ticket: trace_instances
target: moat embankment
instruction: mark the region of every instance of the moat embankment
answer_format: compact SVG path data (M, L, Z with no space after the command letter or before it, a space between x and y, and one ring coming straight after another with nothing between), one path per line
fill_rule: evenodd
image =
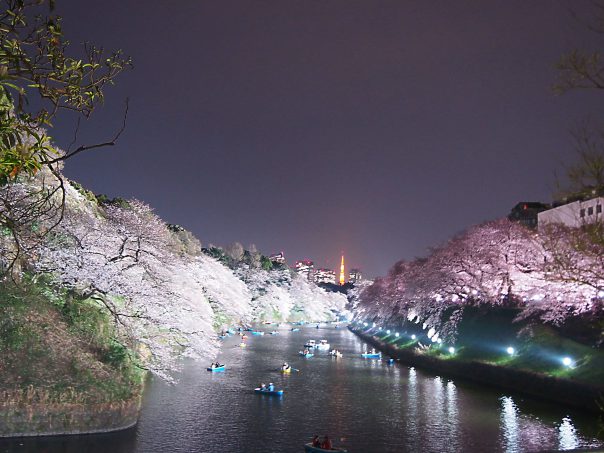
M350 330L372 346L404 364L420 368L447 376L465 379L487 385L496 387L517 393L566 405L575 408L592 412L599 412L603 409L599 406L604 402L604 385L600 387L567 379L561 379L533 372L520 370L476 361L458 360L454 358L441 358L417 352L411 348L400 348L394 345L383 341L377 336L349 326Z

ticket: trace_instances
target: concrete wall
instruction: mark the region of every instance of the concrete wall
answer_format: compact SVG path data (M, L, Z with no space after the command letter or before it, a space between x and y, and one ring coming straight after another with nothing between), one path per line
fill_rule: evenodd
M137 397L130 400L119 402L89 405L77 404L40 404L18 405L7 404L0 402L0 437L15 437L94 433L115 431L132 427L137 423L141 405L141 397Z

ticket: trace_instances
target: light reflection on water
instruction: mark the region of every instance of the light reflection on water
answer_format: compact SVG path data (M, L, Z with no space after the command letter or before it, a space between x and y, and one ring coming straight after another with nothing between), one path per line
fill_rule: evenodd
M501 427L503 435L504 448L506 453L515 453L520 451L518 417L517 408L512 398L508 396L501 397Z
M594 438L598 425L589 414L570 413L553 405L539 403L462 381L434 375L415 368L360 357L360 353L368 348L356 336L344 329L322 329L306 328L296 334L283 329L278 336L251 337L247 348L239 348L237 338L226 339L220 360L228 365L226 373L206 373L205 365L187 361L178 385L169 385L154 379L148 389L140 422L136 428L126 432L104 435L0 441L0 452L95 453L216 452L299 452L313 434L329 435L352 452L516 452L590 447L599 444ZM308 338L324 338L344 353L342 360L332 358L320 351L311 359L300 358L297 353ZM278 399L255 395L252 391L260 382L271 382L285 390L285 397ZM282 360L289 360L299 371L285 376L276 371Z
M570 417L564 417L561 424L559 428L559 449L564 450L575 449L579 447L579 440L577 436L577 432L571 421Z

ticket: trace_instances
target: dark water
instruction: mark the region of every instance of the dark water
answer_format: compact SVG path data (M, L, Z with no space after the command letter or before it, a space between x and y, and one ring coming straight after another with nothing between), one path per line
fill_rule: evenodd
M240 348L238 337L225 340L220 360L228 365L225 373L210 373L205 370L207 364L187 362L178 384L170 385L155 379L148 388L140 421L137 427L121 433L87 436L0 441L0 452L86 452L90 453L171 452L301 452L313 434L330 435L336 445L346 446L350 452L514 452L582 448L603 445L596 437L599 426L594 416L539 402L458 380L453 380L408 367L359 357L366 345L346 329L306 327L296 333L282 327L279 335L250 336L247 348ZM308 338L325 339L344 353L343 359L335 359L322 352L309 359L300 358L297 353ZM253 394L253 388L269 380L285 390L284 398L279 399ZM299 372L284 376L276 371L283 360L289 361Z

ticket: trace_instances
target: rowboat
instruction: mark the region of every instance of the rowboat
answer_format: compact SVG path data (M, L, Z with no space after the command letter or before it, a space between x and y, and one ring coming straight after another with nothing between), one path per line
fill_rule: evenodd
M277 331L271 331L270 334L272 335L276 335L280 333Z
M289 368L283 369L282 367L281 371L280 369L281 373L286 374L290 374L292 370L292 369L290 366Z
M263 331L252 331L252 333L251 331L252 335L263 335L266 333Z
M299 328L292 328L291 330L292 332L296 332L300 330Z
M363 353L360 355L364 358L379 358L381 357L381 353Z
M214 372L218 372L225 371L225 365L222 365L218 367L209 367L208 366L207 371Z
M347 453L347 449L337 448L333 448L329 450L323 449L319 447L313 447L311 442L304 445L305 451L305 452L310 453L319 453L328 452L335 453L333 452Z
M254 389L255 393L264 395L269 396L282 396L284 392L283 390L277 390L271 391L267 390L263 390L260 388L256 388Z
M315 346L316 349L323 350L329 350L330 346L330 344L326 341L328 340L321 340L319 344Z

